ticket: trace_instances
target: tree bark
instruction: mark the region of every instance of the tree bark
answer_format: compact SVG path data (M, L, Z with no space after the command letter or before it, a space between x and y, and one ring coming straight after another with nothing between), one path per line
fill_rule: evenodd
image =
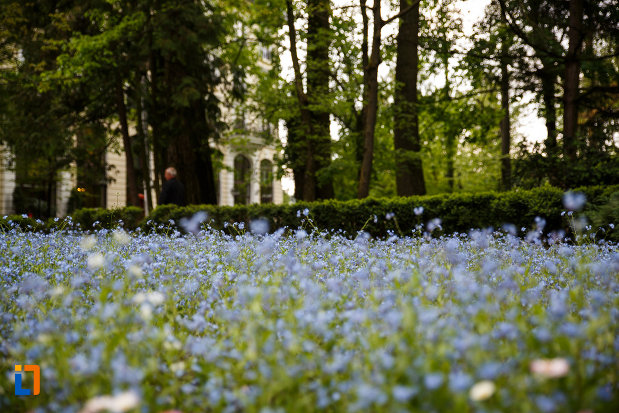
M204 101L201 97L188 102L188 106L173 107L173 113L169 116L175 120L168 131L171 138L167 147L167 164L176 168L178 173L178 178L184 185L187 204L217 204L216 191L211 156L211 150L207 138L210 134L207 124ZM170 63L172 78L182 78L187 75L184 67L176 63Z
M502 56L500 60L501 70L501 105L503 116L500 123L501 143L501 189L506 191L511 189L511 176L510 145L511 141L510 134L510 117L509 94L509 76L507 55L509 51L509 45L507 40L503 39L501 43L501 52Z
M457 150L457 137L452 124L452 120L447 118L447 116L451 116L445 108L445 113L444 115L447 120L444 124L446 129L445 134L446 139L445 143L446 159L446 171L445 176L447 180L449 191L453 193L455 177L455 160L454 160ZM451 86L449 74L449 55L445 46L442 57L444 69L445 83L443 91L443 98L446 102L450 102L450 90Z
M302 154L305 153L299 148L303 146L302 137L299 133L300 123L297 117L291 117L285 121L287 132L286 154L288 164L293 172L293 177L295 185L295 189L294 196L296 200L303 200L305 165Z
M565 60L564 103L563 147L565 156L572 161L576 160L577 154L576 140L577 135L580 64L579 58L583 37L583 19L584 9L583 0L570 0L569 13L568 46L568 51Z
M314 191L316 199L325 199L334 198L332 180L320 175L331 165L330 113L325 103L329 93L330 60L329 55L329 49L331 41L330 25L329 20L331 12L330 7L330 0L307 0L308 14L307 63L307 101L312 133L308 137L310 141L307 145L313 148L315 183L316 187Z
M377 115L378 103L378 81L377 77L380 60L381 34L382 27L381 8L381 1L375 1L372 8L373 18L372 49L364 75L367 79L368 92L367 95L367 100L364 104L366 110L364 119L363 142L364 147L357 194L359 198L366 198L369 194L370 180L371 177L374 145L374 135Z
M394 98L394 145L396 161L396 183L398 196L422 195L426 193L422 164L420 156L420 142L418 122L417 98L419 5L418 1L411 11L401 17L399 31L397 37L397 52L395 74L396 88ZM400 13L408 7L409 0L400 0Z
M363 134L367 108L366 102L368 101L368 95L369 89L367 71L369 64L369 20L366 7L366 0L360 0L360 6L362 18L362 47L361 45L362 59L363 81L361 95L363 104L361 111L358 112L355 120L355 158L358 164L357 179L359 179L361 171L361 166L363 162Z
M142 173L142 182L145 193L144 205L147 212L152 211L152 196L150 174L150 160L148 154L148 143L145 122L143 117L144 113L143 102L143 95L142 91L143 85L142 83L143 77L141 72L136 78L135 88L136 90L137 134L140 150L140 161Z
M544 64L541 72L542 92L544 107L545 123L547 131L547 137L545 141L545 145L547 156L555 156L556 152L557 142L556 115L555 96L555 83L556 75L552 72L553 68Z
M127 205L135 206L139 206L137 184L137 179L135 171L131 139L128 128L127 111L125 101L125 95L121 77L117 75L116 86L116 91L117 109L119 117L122 138L126 161L126 180L127 190L126 188Z
M154 181L153 183L157 198L159 196L163 182L162 147L163 149L162 138L162 128L160 122L160 107L159 88L161 64L161 56L154 50L153 43L153 30L149 12L148 16L147 33L150 51L149 56L150 88L150 99L148 99L149 106L147 107L148 117L148 122L151 126L152 130L152 145L154 164Z
M308 106L308 99L307 95L303 89L303 83L297 51L296 40L295 18L291 0L286 0L287 12L287 23L289 30L289 37L291 54L295 78L295 89L300 110L302 130L305 136L305 140L302 151L305 163L305 169L303 179L303 200L308 201L314 201L316 198L316 167L314 157L314 149L310 143L310 138L313 134L311 116Z

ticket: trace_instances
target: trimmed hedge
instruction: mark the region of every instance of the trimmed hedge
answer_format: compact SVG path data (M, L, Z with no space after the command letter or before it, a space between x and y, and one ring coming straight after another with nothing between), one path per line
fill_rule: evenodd
M474 228L498 228L507 223L515 225L518 230L533 228L536 216L546 219L545 232L569 228L568 217L560 215L564 209L562 202L563 190L548 186L535 189L501 192L440 194L440 195L342 201L301 202L291 205L262 204L229 206L193 205L182 207L171 205L158 206L148 217L143 218L143 211L135 206L112 210L88 208L75 211L71 218L51 219L46 222L14 215L0 220L0 230L10 228L9 220L26 230L36 230L47 231L66 227L85 230L116 227L121 220L124 229L131 230L139 228L144 230L167 231L180 228L180 220L201 211L208 212L207 223L215 228L234 233L238 228L231 224L243 222L247 227L251 221L260 218L267 219L271 232L280 228L299 228L341 231L347 235L354 236L362 229L375 237L383 237L392 234L411 234L418 225L426 225L431 219L441 218L443 233L466 232ZM584 212L599 226L611 224L605 220L614 218L616 214L608 213L609 203L616 201L619 185L576 188L587 196ZM425 209L420 216L415 215L414 208L421 206ZM613 239L617 235L611 231L606 235ZM394 213L392 220L386 217ZM307 209L308 217L303 214Z
M144 230L176 227L182 218L189 217L199 211L206 211L209 218L207 222L213 227L231 232L230 224L243 222L246 226L253 220L260 218L268 220L271 231L284 227L291 228L304 227L308 229L317 228L321 230L340 230L349 235L355 235L362 229L374 236L388 236L391 231L396 234L411 234L417 225L426 223L434 218L441 218L443 233L466 232L474 228L498 228L507 223L515 225L519 229L532 227L537 216L546 219L546 231L569 229L567 217L560 214L564 210L562 199L564 191L550 186L545 186L536 189L472 194L461 193L381 199L369 199L345 201L299 202L292 205L259 205L224 207L205 205L192 205L184 207L166 205L156 208L143 226ZM594 214L597 209L607 204L612 194L619 191L619 185L578 188L574 190L585 193L587 200L584 212L588 215ZM420 216L415 215L414 208L420 206L425 209ZM312 224L309 225L303 212L306 208L309 212ZM386 218L389 213L395 214L393 219Z
M24 215L11 215L4 217L0 217L0 230L7 230L13 227L17 226L25 231L40 231L49 232L54 230L67 229L93 230L100 229L110 229L122 226L128 230L136 230L144 220L144 212L141 208L135 207L125 207L120 209L85 208L74 211L71 216L64 218L49 218L46 222L39 219L30 218Z

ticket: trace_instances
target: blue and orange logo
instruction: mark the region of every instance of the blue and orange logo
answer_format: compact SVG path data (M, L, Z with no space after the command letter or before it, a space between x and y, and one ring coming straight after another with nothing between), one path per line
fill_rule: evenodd
M31 395L36 396L40 394L40 369L39 365L23 365L23 371L26 372L32 371L34 375L33 383L33 387L32 391L29 389L22 389L22 365L15 365L15 396L29 396Z

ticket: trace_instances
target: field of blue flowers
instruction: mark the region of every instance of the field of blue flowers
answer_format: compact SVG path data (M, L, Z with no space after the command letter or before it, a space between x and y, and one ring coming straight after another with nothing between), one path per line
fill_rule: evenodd
M481 231L434 238L427 236L372 239L362 233L355 239L300 230L264 234L257 223L253 230L230 236L207 228L190 233L148 234L101 230L88 234L75 231L60 231L49 234L23 232L17 229L0 232L0 354L3 373L0 378L0 411L95 412L99 411L176 412L220 411L233 412L373 411L396 412L619 412L619 246L607 242L574 244L542 240L534 234L524 239L505 233ZM39 396L14 396L15 364L39 364L42 373ZM28 388L31 378L25 377L23 386Z

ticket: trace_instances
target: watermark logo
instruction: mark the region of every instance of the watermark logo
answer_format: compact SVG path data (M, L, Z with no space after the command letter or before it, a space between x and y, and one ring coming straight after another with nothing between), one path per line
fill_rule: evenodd
M31 395L36 396L40 394L40 369L39 365L15 365L15 396L29 396ZM26 389L22 388L22 371L27 372L33 372L34 376L32 392L30 389Z

